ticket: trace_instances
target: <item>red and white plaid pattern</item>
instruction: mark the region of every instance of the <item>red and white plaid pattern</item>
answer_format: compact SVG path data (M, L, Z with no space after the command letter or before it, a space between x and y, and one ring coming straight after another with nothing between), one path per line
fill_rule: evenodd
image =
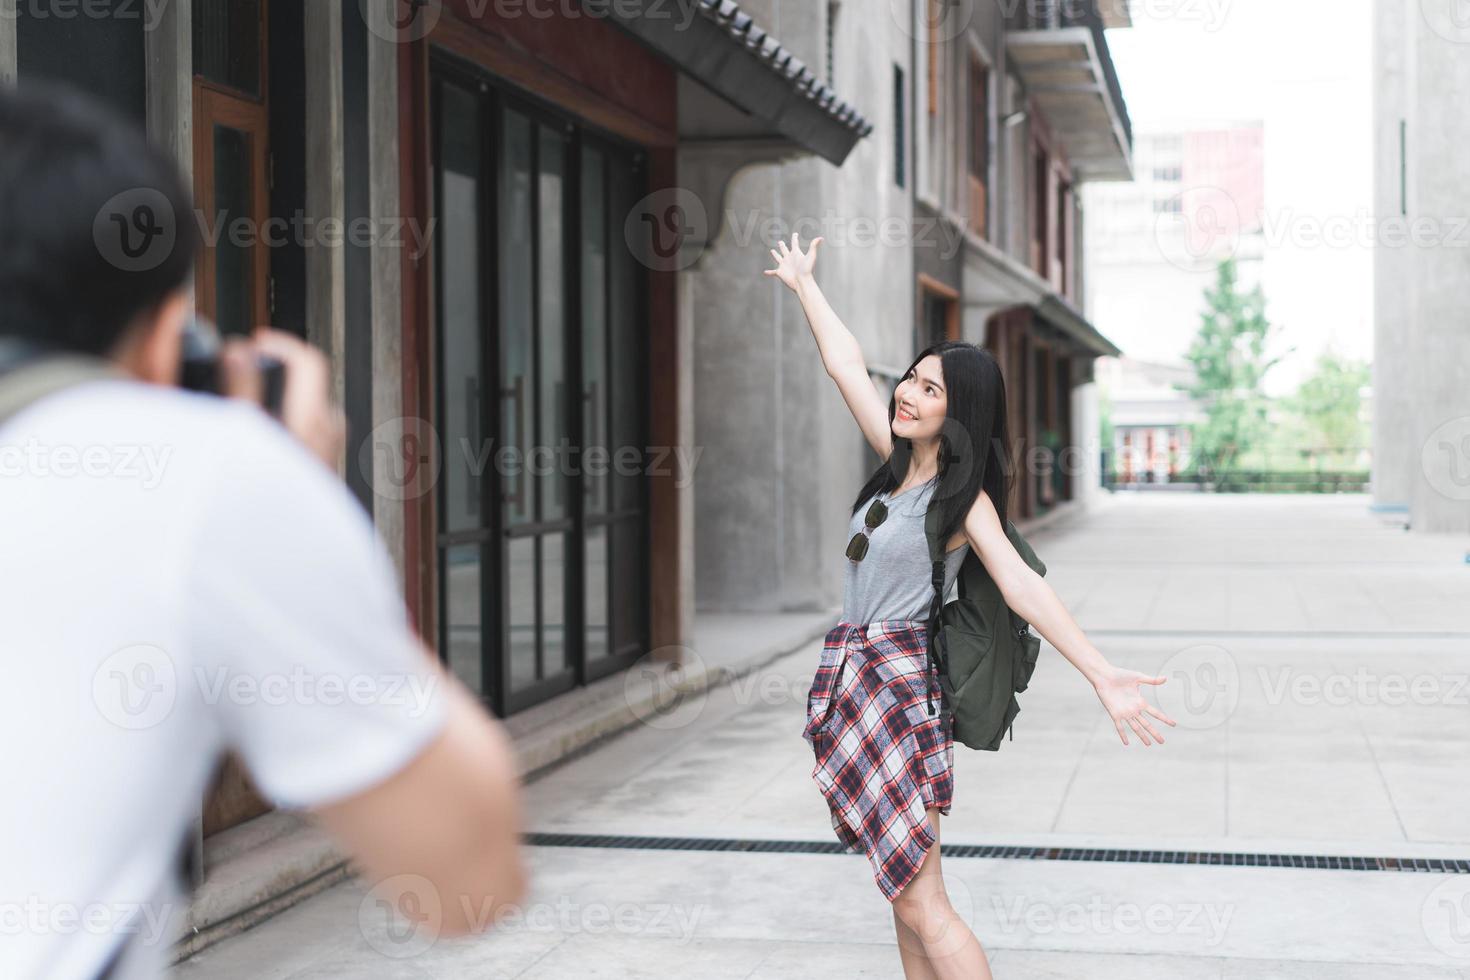
M925 809L933 807L948 816L953 796L953 741L947 714L936 697L936 715L929 716L925 623L917 620L890 619L863 625L841 621L827 633L820 663L808 696L807 721L803 734L817 758L812 775L828 803L837 836L850 851L867 853L878 887L891 902L918 871L928 850L936 842Z

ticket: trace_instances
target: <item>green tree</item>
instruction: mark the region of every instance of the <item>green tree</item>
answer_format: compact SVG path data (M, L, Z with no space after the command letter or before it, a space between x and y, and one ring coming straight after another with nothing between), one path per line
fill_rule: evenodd
M1361 389L1370 383L1370 368L1366 363L1343 357L1330 347L1320 354L1312 375L1304 380L1294 395L1284 400L1283 407L1295 417L1295 428L1303 434L1300 450L1312 465L1328 462L1353 464L1357 453L1367 442L1366 427L1361 418Z
M1202 316L1200 328L1184 358L1194 366L1195 382L1178 386L1203 404L1205 419L1191 427L1192 449L1198 465L1217 476L1230 474L1244 454L1261 444L1267 432L1267 401L1260 387L1265 374L1292 349L1269 359L1265 352L1274 328L1264 315L1265 298L1259 284L1245 292L1240 286L1233 256L1218 265L1216 285L1205 292L1206 309Z

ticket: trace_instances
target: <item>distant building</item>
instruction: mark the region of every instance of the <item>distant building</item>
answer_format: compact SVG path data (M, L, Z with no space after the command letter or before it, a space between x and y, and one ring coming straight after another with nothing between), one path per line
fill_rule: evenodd
M1087 187L1083 201L1089 217L1084 236L1084 250L1089 279L1087 313L1098 329L1134 357L1157 363L1179 363L1198 327L1204 292L1214 284L1218 262L1234 255L1245 289L1260 281L1264 244L1262 217L1264 206L1264 128L1255 121L1183 129L1139 128L1135 138L1135 177L1131 183L1101 183Z
M1103 447L1109 454L1104 481L1113 486L1177 483L1193 470L1189 426L1204 417L1199 404L1178 386L1189 384L1193 379L1192 367L1143 361L1126 357L1100 359L1097 368L1097 379L1107 397L1113 434L1110 446Z

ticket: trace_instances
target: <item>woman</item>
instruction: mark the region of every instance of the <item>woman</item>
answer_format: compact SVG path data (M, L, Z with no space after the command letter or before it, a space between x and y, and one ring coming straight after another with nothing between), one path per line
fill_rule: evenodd
M948 901L940 871L939 816L951 812L953 741L947 703L928 667L926 621L935 594L924 522L931 499L942 510L947 594L967 551L974 549L1011 609L1026 620L1091 682L1125 746L1128 725L1146 745L1163 741L1144 712L1172 725L1176 722L1144 701L1138 685L1166 679L1114 666L1090 643L1047 583L1024 562L1004 533L1008 464L1003 380L993 356L973 344L946 341L920 353L885 406L868 373L860 347L824 298L812 277L819 236L804 253L795 234L770 252L778 265L764 274L777 277L798 295L826 367L872 448L884 461L859 494L851 516L843 616L828 635L809 697L805 737L817 757L813 776L828 801L835 833L850 849L867 853L876 882L892 906L905 977L990 980L989 966L979 942Z

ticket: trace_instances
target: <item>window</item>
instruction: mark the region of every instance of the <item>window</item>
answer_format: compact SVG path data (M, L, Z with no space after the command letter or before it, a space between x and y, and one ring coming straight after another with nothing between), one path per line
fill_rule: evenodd
M988 70L979 60L971 58L969 78L970 132L968 160L970 203L970 228L982 237L986 237L988 222L988 177L990 161L990 136L989 83Z
M1048 267L1050 232L1050 195L1051 191L1050 164L1047 152L1038 144L1034 144L1034 152L1032 184L1032 208L1031 264L1034 270L1044 279L1048 277Z
M101 100L142 126L146 116L145 18L136 9L133 16L123 16L125 0L95 0L78 12L78 4L50 5L22 0L7 4L0 1L0 18L10 18L13 22L17 74L20 79L45 78L72 84ZM95 9L106 15L86 13Z
M904 74L901 68L895 64L893 73L894 139L894 175L896 187L905 187L905 123Z
M206 242L197 275L196 300L200 313L215 320L224 334L242 334L270 320L268 293L270 255L260 236L269 216L269 106L265 70L265 0L199 0L193 6L192 37L195 74L193 87L195 203L205 220Z
M1072 297L1068 278L1072 271L1070 234L1073 200L1071 185L1062 181L1058 186L1055 252L1056 256L1056 272L1054 283L1057 289L1065 296Z

